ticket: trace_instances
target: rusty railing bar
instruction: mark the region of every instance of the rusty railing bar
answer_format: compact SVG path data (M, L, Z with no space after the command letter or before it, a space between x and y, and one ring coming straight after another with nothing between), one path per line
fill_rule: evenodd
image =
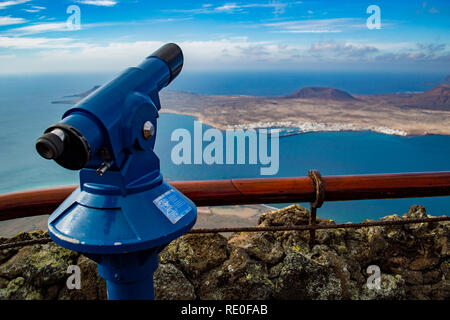
M317 198L316 186L311 177L241 179L223 180L170 182L171 184L192 200L198 206L214 206L240 204L271 203L302 202L315 202ZM450 196L450 172L430 172L422 173L381 174L367 175L331 176L321 178L322 192L323 201L339 201L377 199L444 196ZM75 186L55 188L12 193L0 195L0 221L19 218L47 214L51 212L74 190Z

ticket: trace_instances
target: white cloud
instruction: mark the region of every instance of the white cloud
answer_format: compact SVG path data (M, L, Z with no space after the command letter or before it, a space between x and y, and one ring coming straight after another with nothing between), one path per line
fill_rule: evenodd
M86 43L81 43L77 42L72 38L56 38L34 37L8 37L0 36L0 48L19 49L55 49L62 48L60 49L75 48L84 48L90 46Z
M16 37L0 37L0 48L19 49L35 49L26 54L22 53L19 58L1 61L0 72L6 73L11 72L80 72L117 71L137 64L152 52L165 43L157 41L113 42L106 45L83 44L72 38ZM185 57L185 69L204 69L238 68L244 60L246 67L257 66L262 66L268 63L278 63L283 60L292 59L293 54L298 54L297 49L292 47L268 42L253 42L241 37L241 38L212 41L186 41L178 43L182 49Z
M286 3L276 2L273 2L269 3L260 3L244 5L240 6L243 8L273 8L274 12L274 14L280 14L284 13L287 7L291 5L300 4L302 3L300 2L294 2Z
M70 31L67 27L67 23L65 22L55 22L53 23L49 23L35 24L22 27L9 30L10 31L15 33L26 34L34 34L47 32L58 31Z
M239 4L241 3L226 3L222 5L214 7L213 5L209 4L204 5L200 8L194 9L181 9L169 10L167 11L182 13L201 14L224 13L228 13L245 12L245 9L252 8L272 8L275 15L284 13L287 7L303 3L300 1L283 3L274 1L267 3Z
M22 18L17 18L9 16L2 16L4 17L0 17L0 26L12 25L25 23L28 21Z
M429 8L429 13L436 14L441 12L434 7L433 6L430 10Z
M365 58L371 54L379 52L378 48L374 46L348 42L323 41L325 42L317 42L312 44L309 51L310 53L318 55L325 54L327 58L332 57L339 59L346 58L344 59L353 58L361 59Z
M186 17L184 18L172 18L158 19L154 19L148 22L145 23L149 23L152 22L157 23L172 22L176 22L192 20L194 18L190 17Z
M117 1L109 0L80 0L75 2L77 2L77 3L90 5L99 6L111 7L114 6L118 3Z
M339 33L343 31L341 30L322 29L304 29L300 30L284 30L278 31L281 33Z
M0 2L0 9L4 9L10 6L26 3L32 1L30 0L13 0L11 1L4 1Z
M354 65L354 61L369 63L392 60L400 61L404 59L418 61L430 61L429 56L418 53L416 44L412 42L412 47L391 51L381 51L377 44L362 44L356 41L348 42L339 42L327 41L310 44L291 44L269 41L251 41L245 37L235 37L220 40L200 41L185 41L177 42L183 50L185 61L184 66L185 70L234 70L238 69L249 70L273 69L278 70L309 69L329 67L335 68L346 63ZM165 43L158 41L111 42L103 45L96 43L85 43L73 38L21 37L0 37L0 48L8 48L7 55L18 55L0 60L0 73L38 72L92 72L113 71L117 72L128 67L136 65L152 52ZM434 57L432 61L440 61L449 57L448 51L442 51ZM402 54L388 54L396 51Z
M16 58L16 55L0 55L0 59L12 59Z
M232 3L230 4L226 4L215 8L215 11L221 12L222 11L227 12L231 12L236 10L237 9L242 9L242 6L238 6L237 4Z
M270 23L263 24L263 26L269 27L273 29L277 32L286 33L337 33L348 29L363 28L367 27L363 19L349 18L336 18L334 19L320 19L300 20L280 22Z
M41 12L39 11L44 10L46 9L46 7L38 6L32 6L31 9L23 9L21 10L31 13Z
M11 28L1 33L6 36L16 37L28 35L33 35L50 33L57 32L65 32L69 31L74 32L78 32L78 30L73 30L68 27L66 22L44 22L42 23L37 23L31 24L21 27L17 27ZM149 24L162 23L168 23L172 22L181 21L191 20L193 17L187 17L185 18L180 18L158 19L149 20L138 22L130 21L132 22L114 22L84 23L80 25L80 29L86 30L93 28L103 28L108 27L117 26L140 25L147 28ZM37 19L40 20L44 19L47 21L52 20L56 19L45 16L41 16Z

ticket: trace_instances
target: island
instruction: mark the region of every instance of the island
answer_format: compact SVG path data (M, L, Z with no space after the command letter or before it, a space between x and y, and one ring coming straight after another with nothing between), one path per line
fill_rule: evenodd
M398 135L422 135L433 134L450 135L450 85L442 84L428 91L420 93L387 94L371 95L352 95L339 89L320 87L309 87L301 89L287 96L270 97L206 95L172 91L165 91L161 93L161 101L164 106L163 112L179 113L198 117L200 121L220 129L237 128L245 129L254 128L280 128L286 135L306 132L325 131L370 131Z
M443 83L423 93L401 93L393 94L355 95L335 88L319 87L306 87L288 95L275 97L266 97L227 95L210 95L168 90L162 90L160 94L161 104L165 107L159 112L190 115L196 117L202 122L222 130L229 129L250 129L273 128L280 129L281 136L310 132L325 131L371 131L388 134L404 136L409 135L426 135L431 134L450 135L450 84ZM98 85L87 92L71 96L71 99L56 101L52 103L73 104L95 91Z

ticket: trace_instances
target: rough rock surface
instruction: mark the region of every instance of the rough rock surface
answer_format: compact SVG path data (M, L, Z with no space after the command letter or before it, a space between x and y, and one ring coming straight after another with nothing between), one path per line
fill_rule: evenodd
M449 222L427 224L416 224L400 226L372 227L357 229L333 229L317 231L317 244L310 250L308 246L308 232L289 231L285 232L236 233L228 239L218 234L186 235L170 243L160 255L160 265L154 276L156 299L450 299ZM53 243L0 251L0 299L106 299L105 282L97 275L95 263L80 254L62 248ZM289 207L262 215L259 221L259 226L303 225L308 223L309 211L297 204ZM69 275L66 271L70 264L77 264L81 270L81 290L67 289L66 282ZM387 216L383 220L427 217L424 206L412 206L407 214ZM30 233L22 233L10 239L0 238L0 243L4 243L39 238L47 234L42 231ZM369 275L367 267L377 265L381 275L378 289L376 280L367 285ZM335 222L321 218L318 224L329 224Z

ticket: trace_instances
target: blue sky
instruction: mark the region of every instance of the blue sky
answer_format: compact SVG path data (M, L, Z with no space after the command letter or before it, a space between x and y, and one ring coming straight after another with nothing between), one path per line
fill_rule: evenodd
M194 70L379 70L443 71L450 67L450 0L424 1L263 1L184 1L102 0L56 1L46 0L10 0L0 2L0 73L82 72L116 71L137 63L156 48L166 42L177 42L185 52L185 69ZM371 14L366 12L370 5L376 5L380 10L381 29L369 29L366 23ZM80 10L80 29L69 29L67 21L71 14L66 12L70 5L76 5Z

